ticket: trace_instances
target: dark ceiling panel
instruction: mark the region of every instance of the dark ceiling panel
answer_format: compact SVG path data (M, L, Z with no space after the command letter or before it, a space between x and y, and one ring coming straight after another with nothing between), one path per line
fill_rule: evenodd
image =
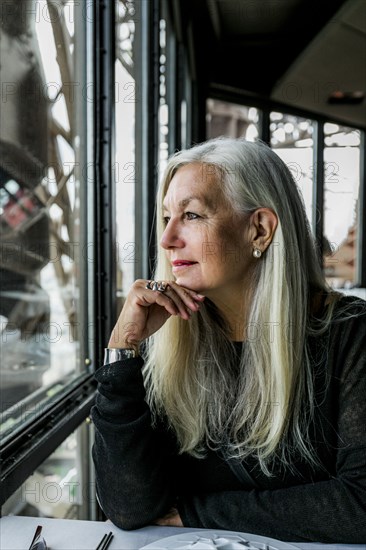
M210 47L210 80L223 84L238 87L262 94L269 94L277 81L323 27L330 20L345 1L345 0L283 0L268 0L260 2L251 0L208 0L209 3L215 2L220 22L221 34ZM199 39L201 44L206 40L202 34ZM201 26L197 20L197 27Z
M236 1L228 0L206 0L210 3L215 3L219 14L222 26L222 33L224 41L239 39L253 35L259 35L276 34L282 31L286 26L292 22L301 6L304 0L288 0L282 1L264 0L260 1L246 0Z

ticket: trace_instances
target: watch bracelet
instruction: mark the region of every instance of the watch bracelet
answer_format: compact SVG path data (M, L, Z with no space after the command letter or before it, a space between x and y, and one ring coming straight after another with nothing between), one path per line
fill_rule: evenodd
M138 353L135 349L131 348L104 348L104 365L124 360L138 357Z

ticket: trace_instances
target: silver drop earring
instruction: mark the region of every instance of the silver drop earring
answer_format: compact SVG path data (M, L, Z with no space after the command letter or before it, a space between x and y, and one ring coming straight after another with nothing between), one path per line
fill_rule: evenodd
M256 258L260 258L262 254L261 250L257 248L254 248L253 255Z

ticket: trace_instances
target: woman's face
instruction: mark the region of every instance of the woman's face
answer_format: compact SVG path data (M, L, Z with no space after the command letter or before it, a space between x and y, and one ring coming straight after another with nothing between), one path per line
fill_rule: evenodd
M248 280L250 269L254 264L252 255L253 247L249 239L248 224L249 216L239 215L225 202L221 189L220 175L210 166L197 163L182 166L172 178L163 202L164 206L163 214L166 227L159 244L165 249L167 258L172 265L172 270L178 284L204 294L212 300L218 295L222 300L225 296L239 297Z

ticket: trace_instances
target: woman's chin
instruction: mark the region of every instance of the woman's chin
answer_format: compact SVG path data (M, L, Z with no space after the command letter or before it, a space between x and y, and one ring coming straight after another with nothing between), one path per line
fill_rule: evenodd
M190 277L182 275L178 276L175 276L175 282L179 285L183 287L185 287L198 293L202 292L202 285L195 281Z

